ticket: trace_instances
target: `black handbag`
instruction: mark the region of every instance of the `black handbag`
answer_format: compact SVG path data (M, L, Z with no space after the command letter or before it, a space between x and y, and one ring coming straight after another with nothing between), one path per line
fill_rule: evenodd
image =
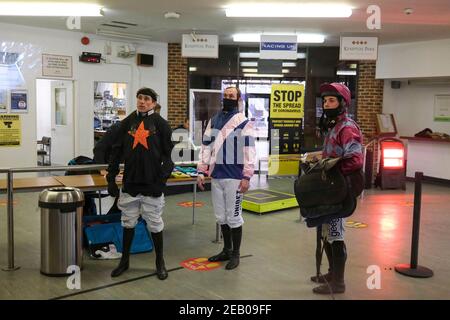
M340 171L337 165L341 158L327 158L313 163L308 163L302 174L295 182L295 194L300 207L308 207L306 208L321 206L336 205L342 203L347 195L346 180Z
M356 198L349 186L347 177L344 177L338 166L341 158L326 158L314 163L308 163L303 169L302 175L295 181L294 190L296 197L300 207L300 213L306 220L308 227L314 227L324 223L334 218L339 218L348 216L352 214L356 207Z

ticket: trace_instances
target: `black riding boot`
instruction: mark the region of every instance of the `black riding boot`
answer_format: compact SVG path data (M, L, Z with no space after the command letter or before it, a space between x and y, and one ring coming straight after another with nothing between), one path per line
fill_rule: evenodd
M131 245L134 237L135 232L135 228L123 228L123 250L121 259L119 265L112 271L111 276L112 277L117 277L119 276L129 268L129 258Z
M211 262L225 261L229 260L231 256L232 246L231 230L229 226L227 224L223 224L222 226L221 224L221 230L223 238L224 243L224 247L222 251L220 253L209 258L207 259Z
M317 275L310 277L311 281L318 283L324 283L328 282L328 283L332 281L333 269L332 249L331 244L327 241L325 241L324 246L324 250L326 254L329 265L328 273L322 276L317 277Z
M156 258L156 267L157 277L161 280L165 280L168 276L167 269L166 271L163 255L163 231L156 233L151 233L153 242L154 243Z
M322 294L326 294L335 293L344 293L345 291L344 272L345 274L345 265L347 257L346 247L344 241L335 241L330 245L332 246L333 266L333 275L330 287L326 284L320 286L313 289L314 293ZM329 290L331 286L331 291Z
M231 228L231 232L233 248L230 260L226 265L226 269L230 270L235 268L239 265L240 259L240 248L242 236L242 226L241 226L237 228Z

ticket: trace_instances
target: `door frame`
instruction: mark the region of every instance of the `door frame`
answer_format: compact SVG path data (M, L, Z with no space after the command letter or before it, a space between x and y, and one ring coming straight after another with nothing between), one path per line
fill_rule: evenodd
M78 131L79 133L78 124L78 109L79 99L77 94L79 89L78 86L78 82L72 78L64 79L66 78L58 78L40 77L36 77L34 82L36 95L37 96L37 80L60 81L68 81L72 82L72 100L73 130L72 134L73 146L73 152L76 156L79 152L79 146ZM40 138L37 135L37 126L35 132L36 137L36 141ZM37 123L37 109L35 119ZM52 115L50 112L50 118ZM37 103L34 104L37 105ZM51 105L50 108L51 110Z

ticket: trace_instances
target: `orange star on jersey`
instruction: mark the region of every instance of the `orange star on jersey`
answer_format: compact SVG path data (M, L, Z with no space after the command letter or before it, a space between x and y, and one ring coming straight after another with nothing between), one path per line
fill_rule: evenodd
M134 135L131 131L127 132L132 136L134 137L133 150L139 143L141 144L147 149L148 149L147 138L150 134L150 132L149 130L145 130L144 123L142 120L137 130L134 133Z

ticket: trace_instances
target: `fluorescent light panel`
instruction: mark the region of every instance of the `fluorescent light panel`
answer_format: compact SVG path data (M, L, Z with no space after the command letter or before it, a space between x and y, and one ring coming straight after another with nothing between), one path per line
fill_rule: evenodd
M336 73L336 75L344 75L355 76L357 75L357 71L355 70L338 70Z
M102 16L101 11L102 7L96 4L80 3L59 3L37 2L0 2L0 15L3 16L71 16Z
M256 74L246 73L245 72L244 77L265 77L270 78L279 77L283 77L283 75L281 74Z
M297 34L281 33L264 33L264 35L297 35L297 43L323 43L325 40L325 36L321 34L305 34L301 33ZM243 33L239 34L233 34L233 42L260 42L262 33Z
M240 66L243 67L256 67L258 66L258 62L254 61L243 61L245 62L240 62ZM296 67L296 63L294 62L283 62L282 65L282 67Z
M258 69L256 68L243 68L242 71L244 73L257 73L258 71ZM290 69L282 69L282 72L283 74L291 72L288 70Z
M240 4L236 5L231 5L225 8L226 16L229 17L290 17L294 18L299 17L315 18L326 17L347 18L352 15L352 8L346 5L324 4L284 4L286 5L278 4L245 4L243 5Z
M247 73L257 73L258 71L258 69L256 68L244 68L243 67L242 72Z
M241 52L240 54L240 58L258 58L260 57L260 53L258 52ZM297 54L297 58L300 59L304 59L306 58L306 54L302 52L301 52Z

